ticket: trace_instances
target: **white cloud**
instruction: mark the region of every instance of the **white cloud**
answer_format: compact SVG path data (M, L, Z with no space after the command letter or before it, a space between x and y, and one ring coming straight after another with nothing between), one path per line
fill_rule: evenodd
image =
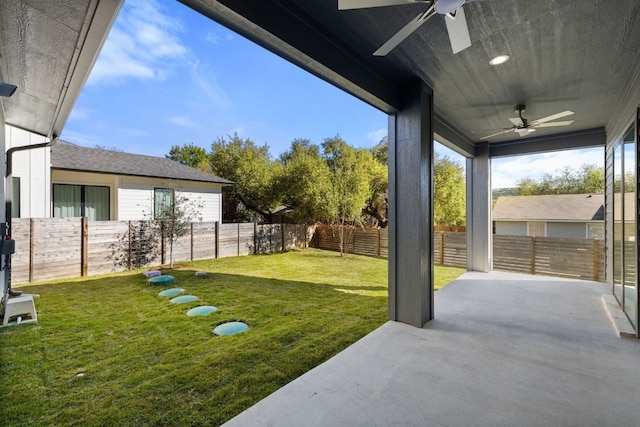
M101 138L97 137L92 134L87 134L68 130L64 129L59 139L75 144L87 147L94 147L98 145L103 145L104 143Z
M388 135L388 129L386 128L381 128L383 129L379 129L372 131L368 132L366 136L368 140L376 144L380 142L384 137Z
M166 118L168 122L181 127L186 128L196 128L198 124L191 119L187 117L181 116L173 116Z
M205 34L204 39L207 42L215 45L219 45L223 41L229 41L233 40L233 36L231 32L227 32L223 35L218 34L220 33L210 31Z
M140 129L134 128L120 128L119 131L124 134L137 137L147 137L151 135L147 130Z
M174 18L163 14L159 3L154 0L137 0L125 3L106 41L87 82L88 85L105 84L119 84L130 78L149 80L162 80L168 75L175 62L184 58L189 51L180 39L179 35L182 30L181 23Z
M80 121L81 120L85 120L90 118L92 113L93 113L93 110L89 109L83 108L77 106L73 108L69 117L69 120L76 120Z
M578 168L584 164L595 164L604 168L604 155L603 148L592 148L588 149L553 152L533 155L502 158L492 160L492 188L512 187L520 179L527 177L538 179L542 177L545 173L553 174L557 171L567 166Z
M200 66L200 62L197 60L192 64L191 69L192 79L197 85L208 97L215 108L227 110L233 108L233 104L222 87L217 82L215 75L209 71L207 67Z

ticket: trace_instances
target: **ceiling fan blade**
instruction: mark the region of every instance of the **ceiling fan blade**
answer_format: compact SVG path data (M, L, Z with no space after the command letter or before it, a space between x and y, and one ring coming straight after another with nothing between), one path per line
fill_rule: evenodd
M370 8L388 6L401 5L413 3L426 3L430 0L338 0L338 10L344 10L366 8Z
M453 53L455 54L471 46L471 41L463 6L461 6L456 12L454 18L447 14L444 15L445 22L447 29Z
M509 119L515 126L520 128L521 127L523 128L525 125L522 119L523 118L517 117L519 118L509 118Z
M572 120L568 121L554 122L542 123L531 125L538 128L545 127L549 127L566 126L571 125L574 121L575 120Z
M551 121L564 117L575 114L573 111L565 111L560 113L559 113L539 119L535 120L529 122L529 124L534 125Z
M434 10L432 5L426 12L419 14L416 18L411 21L372 54L376 56L385 56L403 41L431 17L435 14Z
M491 138L495 136L497 136L506 133L514 131L514 129L513 128L509 128L511 129L501 131L501 132L496 133L480 138L480 140L483 140Z
M530 133L535 132L535 129L527 128L524 128L520 129L515 129L515 133L516 131L518 133L520 137L522 137L529 134Z

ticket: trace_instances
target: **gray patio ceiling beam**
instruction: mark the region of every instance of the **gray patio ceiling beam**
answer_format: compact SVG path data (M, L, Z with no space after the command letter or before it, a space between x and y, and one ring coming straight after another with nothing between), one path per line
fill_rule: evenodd
M326 81L340 88L390 115L400 108L399 102L400 86L394 81L376 69L369 59L363 57L341 40L332 35L296 6L295 2L283 0L178 0L186 5Z
M597 128L557 134L539 137L532 137L524 139L517 139L490 144L490 157L496 157L520 155L585 148L592 147L604 147L606 143L606 135L605 128Z

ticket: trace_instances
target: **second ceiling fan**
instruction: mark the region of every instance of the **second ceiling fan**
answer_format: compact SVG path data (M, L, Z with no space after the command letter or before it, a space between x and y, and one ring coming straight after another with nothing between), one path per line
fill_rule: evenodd
M464 4L483 0L338 0L338 9L340 10L402 5L414 3L423 3L427 5L427 9L407 24L377 50L373 54L376 56L385 56L429 19L435 15L443 15L449 36L453 53L455 54L469 47L471 42L463 7Z

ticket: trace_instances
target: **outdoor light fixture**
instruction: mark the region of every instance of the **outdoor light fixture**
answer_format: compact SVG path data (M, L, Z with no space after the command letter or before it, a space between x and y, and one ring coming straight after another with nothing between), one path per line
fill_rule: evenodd
M508 61L511 58L507 55L498 55L490 60L489 63L491 65L497 65L502 64Z
M1 81L0 82L0 96L5 97L11 97L16 90L17 86L12 84Z

